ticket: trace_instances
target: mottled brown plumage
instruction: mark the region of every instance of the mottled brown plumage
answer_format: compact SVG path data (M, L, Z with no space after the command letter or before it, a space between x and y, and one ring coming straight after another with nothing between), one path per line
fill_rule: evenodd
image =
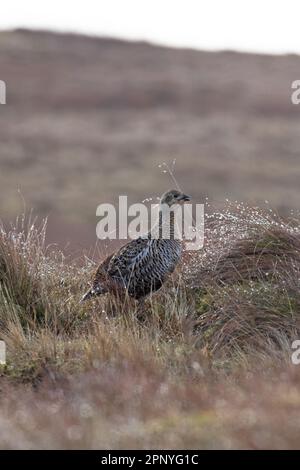
M163 208L165 205L169 207L182 202L190 200L190 197L176 190L172 190L165 193L161 198L159 223L146 235L131 241L116 252L105 259L98 268L91 288L84 296L82 300L86 300L94 296L103 294L109 292L114 293L123 292L136 299L141 299L160 288L169 274L173 272L181 256L182 250L181 241L174 236L174 211L168 212L168 219L164 214ZM165 233L169 233L169 238L164 238Z

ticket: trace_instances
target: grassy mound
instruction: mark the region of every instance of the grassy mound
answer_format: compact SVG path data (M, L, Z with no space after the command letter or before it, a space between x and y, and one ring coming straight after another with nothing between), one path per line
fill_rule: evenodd
M197 317L196 331L199 336L198 343L213 353L214 357L226 359L241 359L247 362L249 356L262 355L266 357L282 357L289 354L290 345L293 339L299 337L300 319L300 239L299 224L296 220L284 222L272 212L265 213L257 209L243 207L234 213L230 211L209 216L205 248L191 259L186 258L183 275L186 285L192 289Z

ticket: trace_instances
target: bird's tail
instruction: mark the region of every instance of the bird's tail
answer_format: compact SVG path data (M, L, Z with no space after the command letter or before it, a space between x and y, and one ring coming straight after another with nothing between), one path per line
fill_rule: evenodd
M91 298L95 296L97 296L103 294L107 292L107 289L99 285L98 286L90 288L83 296L80 301L80 303L82 303Z

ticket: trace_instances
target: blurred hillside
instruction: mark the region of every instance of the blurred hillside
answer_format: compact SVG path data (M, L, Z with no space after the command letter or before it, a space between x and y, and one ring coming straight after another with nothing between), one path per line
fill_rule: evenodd
M157 47L144 43L130 43L117 40L19 30L0 33L0 78L7 83L7 106L0 106L0 217L9 220L23 210L23 200L39 214L50 216L49 229L51 241L65 241L70 239L86 246L95 242L96 206L101 202L116 202L119 194L128 194L132 203L150 196L155 196L174 185L169 177L157 165L176 159L175 173L180 185L200 201L206 196L221 203L227 198L259 203L267 199L273 207L284 213L299 206L299 190L300 107L291 104L291 82L300 78L300 56L264 56L225 52L215 53Z

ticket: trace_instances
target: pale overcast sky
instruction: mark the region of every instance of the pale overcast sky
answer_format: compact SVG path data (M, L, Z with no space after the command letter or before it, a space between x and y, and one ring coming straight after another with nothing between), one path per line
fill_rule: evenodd
M0 29L23 27L78 32L96 35L106 35L128 39L142 39L157 43L182 47L191 47L205 49L229 49L258 52L277 53L295 52L300 54L300 0L104 0L9 0L0 4Z

